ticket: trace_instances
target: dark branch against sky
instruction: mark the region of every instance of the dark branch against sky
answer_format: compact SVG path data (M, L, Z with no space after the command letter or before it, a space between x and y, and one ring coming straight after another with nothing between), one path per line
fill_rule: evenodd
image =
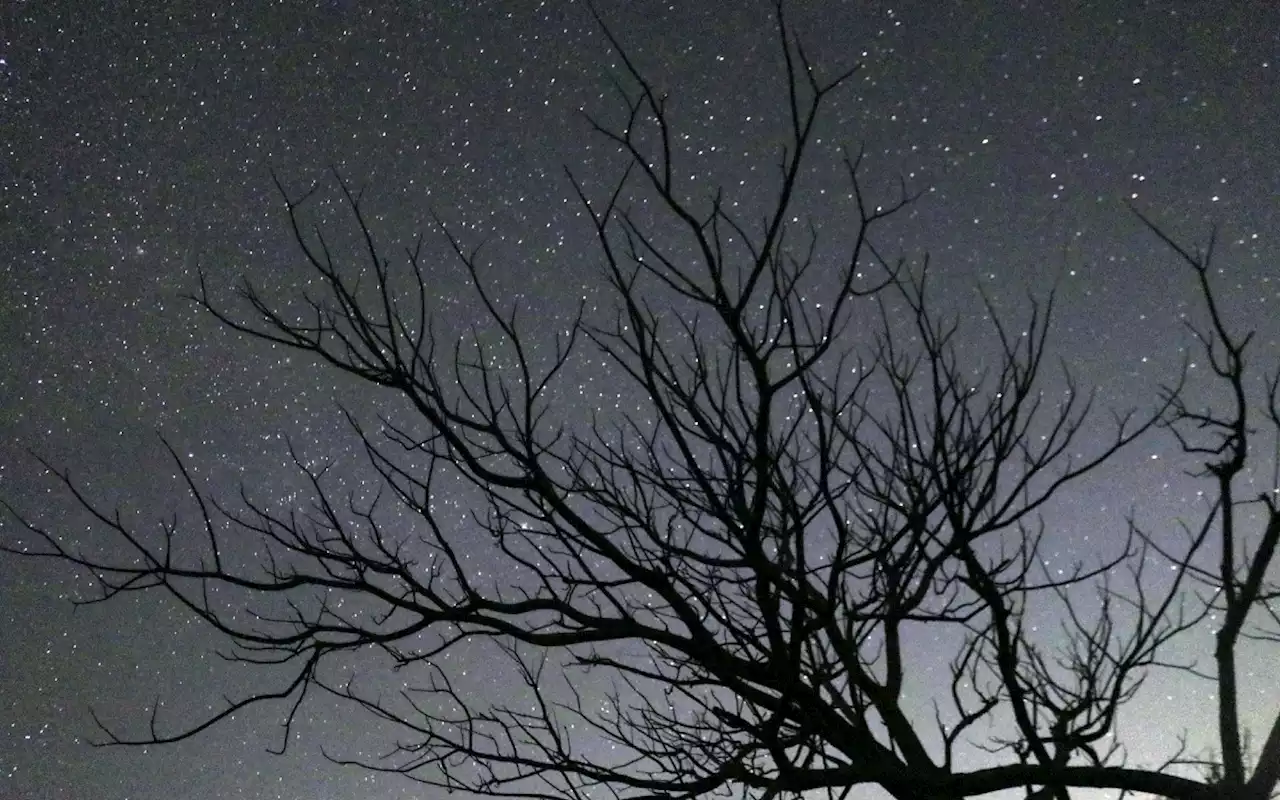
M535 308L550 332L581 303L602 304L591 228L574 203L562 164L599 189L619 162L578 111L609 114L616 58L580 3L244 4L181 2L131 10L114 3L26 2L0 9L0 472L0 494L73 531L87 522L34 466L28 448L70 468L99 498L150 517L176 512L174 470L153 431L163 432L213 494L231 497L242 482L258 497L283 501L302 489L287 465L286 434L315 462L338 457L353 491L366 471L334 402L377 402L283 351L248 345L181 300L203 268L215 292L242 275L281 298L300 290L297 256L269 171L301 189L334 167L363 190L376 232L407 246L437 213L465 243L487 242L485 260L499 295ZM791 19L814 61L831 69L865 63L823 122L818 163L831 168L807 176L812 216L821 236L841 236L833 206L844 199L837 146L865 146L867 184L888 202L900 176L923 198L891 231L909 256L929 251L950 313L980 315L979 284L1015 314L1019 298L1061 277L1057 351L1112 405L1145 405L1183 355L1175 341L1194 304L1192 280L1124 208L1129 199L1187 240L1223 224L1218 262L1228 311L1256 334L1258 352L1276 353L1280 331L1280 9L1270 3L984 3L844 3L794 2ZM70 611L75 586L60 569L0 559L0 796L30 798L413 797L410 783L336 768L319 751L385 746L386 731L316 704L284 758L263 753L276 740L267 716L248 716L211 735L161 751L88 749L89 706L111 722L141 722L158 695L162 716L198 712L212 685L235 694L247 676L210 655L207 634L175 609L121 603ZM771 102L782 81L767 3L603 3L602 12L654 81L670 92L688 195L721 187L745 209L767 201L786 115ZM1063 566L1123 535L1129 510L1155 530L1199 508L1173 442L1154 438L1049 512ZM1121 726L1141 732L1135 762L1156 763L1213 708L1202 687L1171 676L1151 682ZM481 311L444 240L429 239L431 291L459 327ZM615 375L585 366L560 400L590 410L626 406ZM475 692L505 692L484 664L455 654L449 667ZM1252 687L1280 686L1276 665L1254 659ZM1269 721L1279 697L1265 691L1242 704ZM494 569L480 547L469 556L478 574ZM338 219L337 203L319 206L319 220ZM465 495L458 492L457 524L467 525Z

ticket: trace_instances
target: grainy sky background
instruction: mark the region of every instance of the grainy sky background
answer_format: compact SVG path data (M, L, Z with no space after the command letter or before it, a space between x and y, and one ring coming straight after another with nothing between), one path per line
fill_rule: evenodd
M306 362L225 332L182 300L201 265L218 291L242 275L285 297L303 274L268 170L299 190L333 166L365 189L377 232L405 244L438 212L469 242L489 238L493 284L554 319L586 295L590 307L608 305L596 288L597 256L560 168L567 163L598 188L618 163L576 111L617 119L606 77L619 65L579 2L284 3L179 2L142 4L4 0L0 24L0 495L65 531L83 530L86 521L26 455L30 448L71 469L106 503L124 502L148 520L180 509L156 430L171 438L203 482L225 497L243 480L258 497L285 499L298 487L284 471L286 433L315 456L359 457L335 410L334 397L375 402ZM900 175L925 197L890 230L911 256L932 252L946 310L968 314L979 282L1004 299L1044 287L1065 266L1056 350L1114 405L1144 405L1181 354L1180 319L1194 298L1189 277L1122 206L1129 197L1188 241L1222 223L1221 286L1234 322L1258 329L1257 353L1280 356L1280 6L1270 2L803 2L791 3L791 19L819 65L866 64L828 110L814 164L835 169L835 144L866 145L868 188L888 193ZM411 783L327 765L319 746L370 753L382 743L363 717L318 705L286 757L266 756L271 716L250 714L194 741L153 751L89 749L90 704L110 721L143 723L145 705L162 696L168 713L189 713L245 679L209 657L209 636L173 609L133 602L70 610L76 582L58 567L0 558L0 797L29 799L406 798L423 796ZM678 162L694 193L722 183L746 204L767 202L782 126L779 61L767 2L601 2L602 11L654 81L671 92L677 129L689 135ZM1169 441L1155 436L1054 509L1052 557L1066 561L1113 543L1131 506L1155 529L1195 513L1194 492ZM1136 763L1164 757L1183 726L1203 733L1212 704L1203 687L1155 678L1122 729ZM468 322L480 312L439 239L430 239L432 291L450 322ZM1255 726L1280 706L1276 660L1252 659L1244 703ZM585 409L615 403L617 376L585 366L563 399ZM803 207L822 217L839 182L819 170ZM500 685L503 675L457 660L477 687Z

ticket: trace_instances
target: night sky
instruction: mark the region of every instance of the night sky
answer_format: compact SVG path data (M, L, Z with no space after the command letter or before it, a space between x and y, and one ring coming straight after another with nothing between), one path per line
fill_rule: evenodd
M618 118L608 78L620 66L582 4L570 0L407 3L172 3L7 2L0 12L0 495L61 531L84 531L86 519L28 455L30 448L72 471L98 500L136 510L144 520L188 511L156 432L169 437L210 492L230 498L242 481L257 498L285 500L300 488L287 463L286 434L312 458L343 458L352 486L366 470L334 399L375 410L379 397L298 357L226 331L183 299L201 267L220 298L241 274L272 296L288 297L304 276L270 172L300 191L334 167L365 192L374 227L393 253L440 215L467 242L488 241L486 269L505 299L520 298L549 321L568 315L584 296L590 310L605 308L594 241L561 169L567 163L598 191L621 163L578 112ZM924 197L889 229L888 246L932 255L945 313L972 313L980 283L1016 314L1018 297L1064 274L1054 348L1108 404L1147 406L1182 354L1181 319L1195 308L1192 279L1124 207L1129 198L1187 242L1222 224L1219 283L1234 324L1257 329L1256 353L1280 357L1280 5L1268 2L840 2L794 1L790 18L818 65L866 64L826 111L812 179L804 206L820 221L839 185L837 144L865 145L867 189L889 199L900 175ZM370 754L388 741L365 717L317 702L285 757L270 757L275 716L250 713L191 742L151 751L89 748L90 706L111 722L145 724L145 708L159 695L176 718L243 686L246 676L211 657L210 635L173 608L132 599L72 611L77 582L64 568L0 557L0 799L185 800L244 797L389 799L424 796L408 781L328 765L319 749ZM692 194L723 184L745 204L766 203L783 134L780 64L768 2L601 1L601 10L653 81L670 92L683 150L676 158ZM1052 508L1053 556L1067 562L1121 537L1130 508L1154 530L1196 513L1196 490L1171 439L1155 435ZM1166 756L1184 725L1202 735L1213 707L1205 686L1157 674L1121 728L1135 764ZM431 292L449 325L478 320L481 310L443 239L428 236ZM1269 723L1280 703L1280 668L1253 653L1242 700L1249 724ZM585 362L559 396L573 410L613 406L622 389L598 360ZM480 692L507 679L460 657L451 666ZM320 202L311 218L345 225L336 202ZM500 568L474 554L477 572ZM0 535L18 535L6 517Z

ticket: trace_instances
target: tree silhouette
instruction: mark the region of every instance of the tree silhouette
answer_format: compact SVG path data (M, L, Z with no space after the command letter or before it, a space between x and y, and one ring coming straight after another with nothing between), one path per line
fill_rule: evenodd
M217 302L203 279L195 300L233 330L309 354L318 363L383 390L395 412L346 411L382 486L370 503L335 490L328 472L293 454L312 501L282 513L244 491L236 508L207 495L169 444L195 516L139 530L86 494L65 471L46 464L115 544L108 550L61 534L12 509L27 533L4 544L11 553L57 559L94 576L100 602L133 592L169 596L224 636L234 660L263 667L262 689L197 720L158 721L139 734L102 727L109 744L153 744L188 739L251 705L279 704L287 739L307 695L324 692L400 728L399 748L373 761L336 760L491 796L677 798L731 794L773 799L818 791L843 798L858 786L878 785L897 798L956 798L1014 789L1036 798L1065 798L1078 786L1190 799L1268 797L1280 777L1280 722L1273 726L1251 771L1245 763L1235 652L1246 637L1277 641L1277 584L1268 576L1280 534L1280 497L1239 497L1240 476L1256 464L1257 423L1280 428L1276 372L1258 403L1244 356L1251 340L1229 327L1210 283L1212 251L1186 249L1141 216L1195 274L1210 323L1193 331L1229 401L1200 411L1186 401L1185 370L1147 408L1098 419L1092 395L1049 358L1053 294L1029 300L1017 324L985 302L989 347L978 364L958 322L932 311L928 266L885 255L875 233L914 198L906 191L884 206L865 197L858 154L844 157L851 204L847 238L834 256L794 220L819 112L856 69L821 78L776 6L789 124L768 216L759 224L739 217L724 193L689 201L673 160L675 134L665 99L601 22L621 58L623 122L589 121L621 154L620 176L608 192L594 193L568 169L568 182L591 224L616 313L601 321L581 310L562 336L549 337L498 298L469 246L437 220L498 333L441 341L421 248L393 263L367 225L360 194L339 177L334 183L366 247L363 264L346 264L304 217L307 198L281 193L313 287L300 316L243 282L239 312ZM1134 441L1160 427L1202 459L1213 502L1177 546L1131 522L1115 551L1060 575L1045 567L1043 506ZM1199 763L1180 753L1159 769L1127 764L1115 718L1154 668L1182 669L1216 683L1220 758L1202 781L1170 767ZM603 357L643 402L627 414L582 407L556 394L557 381L585 355ZM523 702L465 693L439 657L465 647L505 661ZM1219 618L1211 672L1169 662L1168 643L1210 621ZM952 651L946 675L920 677L907 640L925 630ZM401 691L332 676L331 666L370 652ZM463 479L479 500L464 528L439 511L442 482ZM480 545L501 554L509 573L474 576L463 555ZM903 690L912 679L934 691L932 713L922 716ZM590 706L578 680L609 681L606 702ZM999 763L968 770L963 748L985 747ZM1029 622L1047 614L1061 622L1051 635ZM1248 512L1261 510L1262 530L1247 531Z

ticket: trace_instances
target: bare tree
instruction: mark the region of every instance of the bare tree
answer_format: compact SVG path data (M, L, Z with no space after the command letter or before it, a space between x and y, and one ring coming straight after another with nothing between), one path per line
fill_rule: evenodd
M249 706L279 703L286 735L307 695L325 692L400 728L399 748L362 766L491 796L677 798L731 794L773 799L817 791L845 799L857 786L878 785L897 798L957 798L1018 789L1028 797L1065 798L1078 786L1190 799L1267 797L1280 777L1280 724L1273 726L1251 774L1244 756L1234 655L1243 637L1277 638L1276 585L1268 577L1280 532L1278 497L1238 498L1238 479L1255 456L1253 414L1280 430L1276 374L1261 405L1248 399L1247 336L1229 329L1210 283L1210 256L1167 241L1196 274L1211 324L1195 333L1232 400L1222 409L1190 409L1181 376L1145 411L1116 412L1099 424L1092 395L1049 359L1053 296L1031 298L1016 325L987 301L988 364L976 364L961 324L931 311L928 264L885 257L874 235L912 196L879 206L865 198L856 155L844 158L851 204L848 238L834 254L792 222L820 110L856 69L821 78L777 6L788 127L770 212L760 224L738 217L725 194L688 201L673 161L675 132L664 98L602 25L621 57L623 122L589 121L622 154L619 180L599 197L569 171L568 180L593 228L616 314L599 321L581 310L562 336L543 342L492 289L474 251L439 222L499 335L440 341L421 249L394 270L366 221L358 192L336 181L366 249L363 264L347 265L304 218L304 201L280 189L313 286L300 317L243 283L244 312L224 309L203 283L195 300L230 328L293 349L384 392L383 413L346 412L384 489L369 503L334 490L328 474L294 453L312 502L283 512L245 492L235 508L206 495L171 446L195 515L142 531L86 495L65 471L46 464L116 544L103 550L19 516L28 533L5 549L73 564L97 579L96 603L136 591L169 596L226 637L234 659L263 667L263 688L198 720L157 721L136 735L103 726L107 744L155 744L190 738ZM1061 575L1044 567L1044 505L1141 436L1164 426L1204 460L1212 507L1177 548L1131 522L1114 552ZM1172 769L1131 766L1116 735L1116 717L1155 668L1188 669L1218 686L1220 763L1204 781ZM606 358L644 408L614 415L572 405L555 388L584 354ZM461 690L439 656L464 648L504 658L524 698L478 697ZM1167 644L1221 614L1212 670L1169 664ZM465 529L440 514L440 483L462 478L480 498ZM946 674L923 678L909 642L923 630L954 647ZM478 534L510 570L494 580L467 569ZM335 679L332 667L355 661L396 675L397 694L375 680ZM965 768L964 749L984 748L1002 759L996 767ZM1260 535L1243 531L1243 503L1264 511ZM910 680L937 691L930 707L905 696ZM605 703L588 705L585 683L608 686ZM1062 625L1049 637L1030 621L1048 616ZM1110 431L1091 452L1083 439ZM229 554L260 553L249 566Z

